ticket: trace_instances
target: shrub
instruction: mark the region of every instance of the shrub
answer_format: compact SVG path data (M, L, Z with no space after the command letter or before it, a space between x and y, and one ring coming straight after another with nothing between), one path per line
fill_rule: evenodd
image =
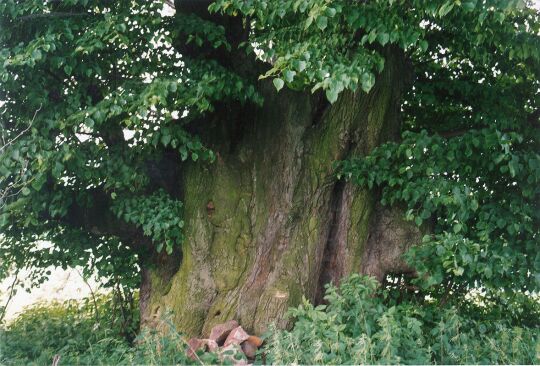
M258 362L269 364L532 364L540 362L539 326L528 314L524 314L528 326L518 325L516 316L502 316L500 308L489 302L452 305L441 306L433 302L411 298L398 301L372 279L354 274L338 287L329 285L325 294L326 305L315 306L307 301L289 311L294 323L292 330L279 330L272 326L265 337L267 343L260 352ZM177 332L171 321L166 317L160 320L159 331L143 331L132 343L126 338L124 321L118 317L116 306L112 294L90 301L41 304L27 309L13 322L6 327L0 339L0 364L10 365L29 364L49 364L55 355L60 355L62 365L125 365L216 364L221 362L216 354L200 353L194 361L185 355L186 337ZM516 304L516 308L538 314L539 304L529 298ZM516 314L515 308L508 308L508 314ZM132 325L135 330L137 315Z
M37 365L50 364L56 354L60 356L60 365L123 365L142 364L157 365L180 364L216 364L219 360L215 354L198 354L198 359L192 360L185 355L186 338L179 333L168 319L161 319L160 331L143 331L133 342L129 342L130 334L126 334L125 321L118 313L116 299L111 295L103 295L94 301L89 299L79 302L75 301L43 303L26 309L11 323L4 328L0 336L0 365ZM136 313L132 315L131 331L135 330L138 322Z
M420 307L412 301L399 303L391 302L383 290L378 289L375 280L354 274L339 287L327 286L326 298L327 305L314 306L305 300L299 307L289 310L295 322L291 331L282 331L272 327L267 336L267 345L262 355L265 362L271 364L477 364L534 364L540 362L538 345L539 337L538 328L512 327L503 320L491 320L487 322L465 316L454 306L439 307L425 303Z
M63 363L72 363L65 360L67 355L78 355L90 351L94 345L107 344L106 349L114 350L124 348L129 348L129 340L133 338L138 326L137 314L120 315L116 298L112 294L100 296L94 299L89 298L82 301L74 301L41 303L26 309L12 322L5 326L0 335L0 361L5 364L49 364L56 353L62 355Z

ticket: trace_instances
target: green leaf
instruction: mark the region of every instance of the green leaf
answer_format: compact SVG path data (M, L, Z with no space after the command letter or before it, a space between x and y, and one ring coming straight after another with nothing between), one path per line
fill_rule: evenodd
M164 146L166 147L170 143L172 136L169 134L163 134L161 137L161 141Z
M338 93L335 89L329 88L331 89L327 89L325 93L326 93L326 96L329 102L333 104L337 99L338 97Z
M371 44L372 43L376 40L377 36L377 34L376 30L373 30L369 33L368 38L368 42Z
M334 8L329 7L329 8L325 9L327 10L325 11L327 16L331 18L335 16L336 12L336 9Z
M273 84L278 92L282 89L284 85L284 81L282 79L278 78L274 78L273 80Z
M291 70L285 70L284 74L285 78L286 81L290 83L291 82L293 81L294 77L296 74L296 72Z
M0 214L0 227L4 227L5 226L9 223L9 216L6 214Z
M36 49L32 51L32 58L36 61L41 60L42 56L42 54L40 50L38 49Z
M373 74L369 73L364 73L361 77L361 81L362 89L364 92L369 93L375 83L375 78Z
M440 17L444 17L446 15L450 12L451 12L454 6L454 2L453 1L449 1L442 5L438 12L438 14Z
M377 35L377 39L380 44L384 46L385 45L388 43L390 37L388 33L378 33Z
M446 250L442 245L438 245L436 248L436 254L439 256L443 256L446 252Z
M84 122L85 126L86 126L90 129L93 129L95 122L92 118L86 118Z
M474 10L476 6L477 1L475 0L470 0L462 3L463 10L464 9L466 12L470 12Z
M32 188L36 191L40 191L43 186L44 182L45 184L46 179L45 175L41 174L38 174L32 182L31 184Z
M317 26L320 30L324 30L327 26L328 22L328 20L326 16L318 16L316 22Z
M52 170L52 173L53 177L57 178L57 179L61 177L63 173L64 169L64 167L61 163L57 161L54 166Z

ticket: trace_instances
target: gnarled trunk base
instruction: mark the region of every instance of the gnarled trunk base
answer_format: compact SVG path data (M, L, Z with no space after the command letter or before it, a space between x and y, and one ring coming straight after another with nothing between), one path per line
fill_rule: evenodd
M304 296L314 301L321 300L323 285L354 272L373 274L380 279L393 268L404 268L398 256L404 251L403 245L418 240L418 231L413 225L405 224L393 210L379 208L373 192L336 180L332 164L350 154L365 155L382 142L395 138L399 130L398 101L402 82L401 65L390 58L374 89L369 93L344 93L333 106L326 105L321 99L308 94L283 90L278 94L268 83L261 86L265 99L265 107L242 114L229 115L215 122L214 129L222 129L222 142L214 136L214 147L218 154L217 161L210 165L193 164L187 167L182 183L185 205L186 239L183 245L181 263L166 270L163 264L146 269L141 294L141 316L143 324L150 325L166 311L170 311L179 330L191 335L206 334L212 326L234 318L248 331L260 335L272 321L283 327L288 325L284 315L288 308L298 304Z

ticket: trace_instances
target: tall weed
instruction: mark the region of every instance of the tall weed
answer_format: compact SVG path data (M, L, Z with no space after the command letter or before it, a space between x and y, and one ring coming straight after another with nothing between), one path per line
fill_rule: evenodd
M326 296L327 305L314 306L305 300L299 307L289 310L295 324L289 332L271 327L266 339L267 344L260 357L268 364L479 364L536 364L540 362L539 333L538 328L532 328L512 326L503 320L482 321L461 315L456 307L437 307L424 302L421 307L413 302L393 303L385 300L384 294L373 279L354 274L339 287L328 286Z

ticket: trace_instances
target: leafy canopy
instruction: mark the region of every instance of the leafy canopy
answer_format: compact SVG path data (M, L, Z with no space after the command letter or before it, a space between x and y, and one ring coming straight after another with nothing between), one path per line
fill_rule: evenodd
M522 0L411 0L348 1L344 0L218 0L208 6L211 14L203 17L179 7L174 15L167 14L163 1L53 0L5 0L0 5L0 126L2 143L0 161L0 249L4 271L9 266L43 268L47 266L92 263L88 270L98 270L103 277L119 273L135 282L137 257L154 250L172 253L182 242L183 219L179 188L174 185L186 161L209 165L216 157L210 146L205 146L196 131L208 128L203 119L219 105L264 104L258 91L257 77L270 78L278 91L285 86L296 90L323 91L331 103L346 89L369 93L392 50L401 50L412 70L412 83L402 103L403 140L382 145L369 156L339 162L339 175L381 191L383 203L407 205L407 217L420 225L428 221L434 231L407 255L420 274L417 284L441 299L477 286L500 299L502 290L537 291L540 284L539 223L540 163L538 134L540 25L538 13ZM232 64L247 58L258 61L256 70L245 70ZM250 31L240 40L232 31L238 23Z

